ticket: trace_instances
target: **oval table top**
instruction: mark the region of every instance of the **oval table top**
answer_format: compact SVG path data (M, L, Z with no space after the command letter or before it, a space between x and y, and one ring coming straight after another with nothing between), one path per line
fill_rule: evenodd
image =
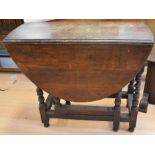
M150 30L144 23L140 22L105 22L93 20L71 20L67 21L63 20L61 21L45 22L31 23L27 23L23 24L11 32L4 40L4 42L58 42L91 42L101 42L101 43L105 42L118 43L122 42L129 43L153 43L153 36Z
M97 100L108 97L121 90L139 71L143 66L153 46L154 41L152 33L146 25L142 23L109 22L80 20L76 20L64 21L66 20L59 22L55 21L48 23L49 22L37 23L29 23L21 25L10 33L4 40L6 47L14 60L24 74L39 87L51 94L70 101L76 101L80 102Z

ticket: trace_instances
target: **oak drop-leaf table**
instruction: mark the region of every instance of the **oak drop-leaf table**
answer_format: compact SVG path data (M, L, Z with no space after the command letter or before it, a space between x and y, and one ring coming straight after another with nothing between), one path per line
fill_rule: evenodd
M49 118L79 119L84 120L92 120L113 121L113 130L118 131L120 122L129 122L129 131L134 131L136 124L138 111L140 88L141 77L143 70L144 64L153 46L153 35L147 26L142 23L118 22L105 22L94 20L60 20L50 22L30 23L26 23L13 30L4 40L5 45L13 59L21 70L37 87L37 93L39 100L39 107L42 123L43 121L45 127L49 126ZM102 99L104 98L115 98L114 107L91 106L77 105L72 105L71 101L80 102L88 102ZM127 99L127 103L128 113L121 113L121 99ZM43 90L49 94L46 101L43 96ZM122 91L122 88L128 84L128 91ZM60 99L66 100L66 104L60 103Z

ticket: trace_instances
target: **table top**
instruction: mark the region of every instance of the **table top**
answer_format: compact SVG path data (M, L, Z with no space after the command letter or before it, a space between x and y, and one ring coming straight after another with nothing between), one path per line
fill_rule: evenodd
M56 42L68 42L78 42L95 43L93 42L100 43L153 43L153 36L151 32L147 26L143 23L135 22L106 22L91 20L93 21L81 20L80 21L76 20L64 21L66 20L59 22L55 21L51 22L29 23L27 23L23 24L10 33L5 39L4 42L36 42L34 43L41 42L51 42L49 43Z
M11 56L21 70L36 86L53 95L69 101L82 102L99 100L110 96L121 90L126 84L130 82L143 66L153 46L153 36L148 27L142 23L107 22L103 22L94 20L89 21L85 20L76 20L64 21L66 20L59 22L56 21L40 23L30 23L22 25L10 33L5 39L5 45Z

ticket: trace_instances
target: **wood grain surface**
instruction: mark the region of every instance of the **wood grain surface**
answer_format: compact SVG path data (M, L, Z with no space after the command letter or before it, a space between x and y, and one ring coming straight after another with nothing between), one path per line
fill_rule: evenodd
M76 22L71 21L69 22L58 22L27 24L25 24L16 29L5 38L5 44L13 59L24 74L38 86L49 93L69 101L92 101L101 99L109 96L117 92L133 78L143 66L153 46L153 37L147 26L141 23L120 23L88 21L86 22L81 20Z
M109 42L125 42L132 43L130 42L138 43L136 42L147 43L152 43L153 41L153 37L151 32L147 26L143 23L139 22L136 23L132 22L108 22L80 20L74 20L66 21L64 20L60 22L55 21L51 22L31 23L26 23L20 26L9 34L5 39L4 41L7 42L61 42L102 42L100 43Z

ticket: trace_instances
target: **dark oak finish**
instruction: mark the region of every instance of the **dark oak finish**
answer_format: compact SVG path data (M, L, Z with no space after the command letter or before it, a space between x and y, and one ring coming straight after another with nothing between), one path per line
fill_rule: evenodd
M148 96L148 100L150 104L155 104L155 46L154 46L148 59L148 68L146 77L145 90L144 90L145 92Z
M121 91L112 96L115 98L115 103L114 107L93 106L72 105L71 103L68 105L60 103L60 99L49 94L45 102L44 101L43 93L41 89L37 87L37 93L39 97L39 107L42 120L43 123L45 127L49 127L49 118L58 118L69 119L88 120L92 120L109 121L113 121L113 131L118 131L120 122L129 122L129 131L132 132L134 131L136 124L138 111L138 107L137 107L139 96L140 84L142 72L144 70L141 70L132 81L132 82L129 83L129 88L134 80L134 89L132 93L128 93L128 91ZM127 104L128 112L124 113L121 112L121 106L120 108L121 102L121 98L123 99L127 99ZM52 109L50 108L54 106Z
M73 106L67 105L64 105L60 106L56 106L55 108L55 112L61 112L61 114L78 114L83 115L81 114L85 115L83 114L88 115L101 115L99 116L108 115L113 115L113 108L111 107L107 107L91 106L87 106L71 105Z
M120 113L121 107L120 109L121 102L122 92L120 91L116 96L115 100L115 104L113 113L114 113L113 128L114 131L118 131L119 127L120 119L121 111Z
M148 27L144 24L143 23L125 22L111 22L91 21L87 21L83 20L83 21L74 20L70 21L66 21L66 23L65 20L61 22L52 21L54 22L29 23L26 23L22 25L10 33L5 39L6 42L16 42L14 43L21 42L28 43L32 42L45 43L43 42L53 43L57 42L61 43L68 42L79 42L79 43L83 42L92 43L96 42L101 43L118 43L122 42L127 43L153 43L153 37L151 32Z
M130 132L134 131L135 126L136 128L136 123L137 119L138 111L139 97L140 93L141 77L144 70L144 69L143 67L141 71L140 69L140 72L136 75L135 79L134 90L132 104L130 114L129 129L129 131L132 131Z
M38 86L37 91L39 102L39 108L42 121L45 127L49 127L49 118L81 119L82 120L92 120L113 121L113 130L118 131L120 122L129 122L129 131L133 132L136 125L138 110L141 77L144 64L153 46L153 36L147 26L142 23L105 22L94 20L95 21L73 20L65 21L62 20L61 22L55 21L48 23L41 23L25 24L12 31L4 40L5 44L13 59L25 74L31 80ZM70 101L78 101L82 102L87 101L92 101L101 99L106 97L115 98L114 107L104 107L72 105ZM121 99L123 98L127 99L127 103L128 113L121 113ZM49 94L46 100L44 99L42 89L48 92ZM127 91L121 91L124 86L129 83ZM65 99L66 101L65 106L60 102L60 98Z
M7 36L4 41L6 46L12 57L21 70L38 86L49 93L69 101L89 101L98 100L110 96L114 93L116 93L131 80L143 65L149 54L153 44L153 37L147 26L142 23L104 22L82 21L77 22L77 21L60 22L42 23L25 24L19 27ZM109 85L113 85L113 87L109 87Z
M49 118L46 114L47 108L47 103L45 103L45 101L43 100L45 100L43 95L43 91L39 88L37 88L37 92L39 104L39 109L42 122L43 124L44 122L44 126L47 127L49 126Z

